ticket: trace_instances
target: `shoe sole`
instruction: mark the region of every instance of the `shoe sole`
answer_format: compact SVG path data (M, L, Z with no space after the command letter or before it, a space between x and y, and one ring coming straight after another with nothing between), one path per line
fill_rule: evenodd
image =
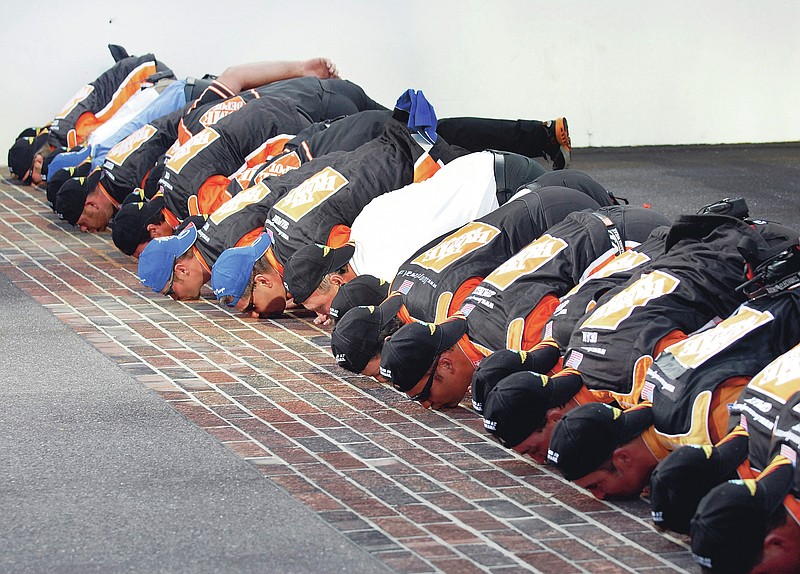
M571 142L569 134L567 119L563 117L557 119L555 122L555 138L562 148L566 148L568 152L571 151Z

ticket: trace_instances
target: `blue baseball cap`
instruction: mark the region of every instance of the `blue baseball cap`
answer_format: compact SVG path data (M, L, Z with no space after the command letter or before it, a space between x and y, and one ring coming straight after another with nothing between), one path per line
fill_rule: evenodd
M158 293L163 292L172 278L176 259L188 251L194 244L197 238L197 231L194 224L190 224L178 235L157 238L149 242L147 246L141 253L138 264L138 274L143 285Z
M212 267L211 278L211 287L217 299L227 296L234 297L227 306L234 306L242 296L250 281L255 262L265 254L272 242L271 236L267 233L262 233L251 245L226 249L220 256Z

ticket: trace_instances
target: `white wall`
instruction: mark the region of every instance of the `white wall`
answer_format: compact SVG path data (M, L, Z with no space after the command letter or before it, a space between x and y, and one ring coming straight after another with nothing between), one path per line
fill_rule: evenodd
M92 0L27 2L0 0L3 89L0 95L0 140L8 147L22 128L46 123L72 94L112 64L105 44L118 42L134 54L153 52L180 76L221 72L228 64L270 59L302 59L323 55L335 60L343 76L362 85L377 100L389 106L408 86L423 90L441 117L460 115L545 119L566 115L575 147L668 144L800 141L800 3L777 0L638 0L543 2L536 0L308 0L304 2L212 0Z

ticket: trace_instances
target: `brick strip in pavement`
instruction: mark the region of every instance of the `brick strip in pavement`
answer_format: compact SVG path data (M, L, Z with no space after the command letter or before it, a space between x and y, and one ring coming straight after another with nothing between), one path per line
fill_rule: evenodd
M484 434L480 417L464 402L460 408L430 412L384 384L339 369L327 346L329 329L313 325L313 314L299 310L273 320L252 320L217 305L207 287L199 301L176 302L140 286L134 260L115 250L109 233L83 234L52 214L41 190L19 186L7 179L0 184L0 272L143 385L153 390L178 412L226 446L361 547L398 572L492 572L644 572L654 574L696 571L688 551L687 538L656 532L649 520L649 508L643 500L621 503L600 502L555 473L502 447Z

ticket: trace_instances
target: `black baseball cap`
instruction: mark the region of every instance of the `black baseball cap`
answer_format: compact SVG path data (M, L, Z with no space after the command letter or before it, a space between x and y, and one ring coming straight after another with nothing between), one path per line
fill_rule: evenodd
M547 460L558 468L566 479L572 481L579 479L596 470L606 460L610 457L616 448L631 441L653 424L652 406L648 403L624 410L602 403L589 403L580 406L566 413L556 426L551 437Z
M741 435L717 447L709 445L697 446L684 446L674 451L658 463L651 477L650 500L652 519L656 526L683 534L689 534L691 517L695 514L700 501L711 489L725 481L736 478L736 468L746 459L748 452L748 436Z
M91 165L88 161L77 166L66 167L58 170L48 177L46 189L47 199L51 206L55 211L56 200L57 194L63 184L69 179L76 177L87 176L91 170Z
M753 568L762 552L764 540L768 532L767 521L771 514L777 510L790 490L793 482L793 469L791 465L782 465L756 480L735 480L726 482L715 487L702 499L691 522L691 547L694 560L709 571L730 574L743 574Z
M48 136L48 130L42 131L36 128L28 128L21 133L9 150L8 155L8 165L10 173L25 184L30 183L31 179L30 173L36 151L45 144Z
M525 440L535 431L544 427L548 410L562 405L578 393L582 385L579 377L568 377L561 380L531 371L524 371L512 374L504 378L492 387L486 395L484 407L484 426L487 431L497 437L500 442L508 448L513 448Z
M331 302L329 316L336 320L342 317L351 309L360 306L380 305L387 297L390 286L389 282L370 275L360 275L340 286L338 292Z
M473 375L471 388L473 408L479 413L483 412L484 404L487 394L495 384L514 373L523 371L544 372L549 372L558 360L559 354L558 348L549 346L538 349L534 352L516 351L506 349L495 352L482 360ZM551 355L555 355L550 365L546 369L542 367L544 363L550 363Z
M48 181L49 169L50 165L57 156L70 150L63 146L52 151L43 159L41 169L41 176L44 181Z
M66 181L61 187L56 195L55 211L66 221L75 226L82 213L86 199L90 191L96 187L100 174L101 169L97 168L89 176L83 177L73 177Z
M128 255L133 255L140 244L150 241L150 234L147 228L148 223L154 219L161 211L164 205L163 196L158 195L149 201L141 201L137 202L125 201L110 223L113 241L119 250Z
M146 175L143 188L145 196L148 198L154 197L160 190L160 178L165 174L167 156L162 154Z
M302 304L319 286L324 276L342 267L351 260L355 250L355 246L352 242L337 248L316 244L307 245L297 250L288 260L284 268L283 280L287 291L296 303Z
M453 346L467 331L467 322L465 316L456 314L442 323L410 323L403 326L385 343L381 356L380 373L389 380L397 390L407 392L417 384L432 365L437 355Z
M378 338L380 331L387 326L399 311L402 305L402 297L398 294L389 298L378 306L361 306L350 309L336 324L331 335L331 349L338 365L352 372L359 373L363 371L370 359L374 356L380 345Z

